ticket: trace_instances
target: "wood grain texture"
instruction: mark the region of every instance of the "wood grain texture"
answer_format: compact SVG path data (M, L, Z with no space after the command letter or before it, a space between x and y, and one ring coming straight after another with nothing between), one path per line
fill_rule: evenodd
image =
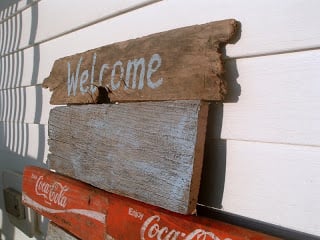
M46 236L46 240L77 240L79 239L75 237L71 234L60 228L55 224L49 221L48 228Z
M46 216L64 229L83 240L105 240L103 239L132 240L141 239L150 240L154 239L163 240L167 239L186 240L204 239L213 240L240 240L244 239L253 240L258 240L276 239L276 238L246 229L211 219L201 217L180 215L157 207L152 206L127 198L106 192L62 175L48 171L43 169L29 166L25 168L23 180L23 202L37 211L37 212ZM104 216L101 222L95 220L98 216Z
M273 201L280 210L275 215L266 192L272 192L273 175L243 160L244 159L254 163L255 158L260 158L265 152L251 150L258 148L256 141L275 142L306 145L319 145L319 139L317 118L319 97L316 93L319 85L318 76L319 57L310 55L305 59L302 50L319 48L320 32L318 26L320 1L316 0L305 1L297 0L290 1L210 0L166 0L151 6L102 22L40 45L39 56L32 47L19 52L9 60L1 59L1 87L6 88L41 84L44 78L48 76L55 59L81 52L101 46L166 30L233 17L242 23L241 39L235 44L227 44L226 49L227 58L243 58L234 60L235 64L228 65L227 72L236 73L243 92L238 103L224 105L223 139L243 139L248 142L247 153L238 155L239 164L230 163L235 171L243 169L243 164L248 167L247 183L256 190L255 194L265 197L256 201L258 212L247 206L255 202L249 201L243 185L236 178L228 183L231 190L239 189L235 200L234 194L226 194L224 200L228 202L226 210L285 226L291 226L302 231L313 232L320 235L317 217L319 203L309 204L310 199L318 200L318 189L313 186L291 189L290 194L275 194ZM5 139L15 152L33 152L26 154L41 163L37 149L42 150L41 145L35 144L33 136L38 130L20 124L4 122L0 127L5 130L0 137L0 142ZM286 189L291 180L296 184L305 182L311 184L319 181L319 174L310 179L307 172L315 169L319 158L317 149L303 146L292 146L300 150L295 159L296 168L302 171L295 177L291 175L287 184L280 183L279 189ZM40 1L39 8L38 28L35 34L40 35L50 34L57 20L65 23L65 30L70 29L69 21L87 16L87 11L80 14L63 14L57 19L55 12L49 10L58 1ZM269 151L279 154L268 154L264 161L273 160L273 165L291 166L291 146L273 144ZM20 169L27 161L21 157L18 162L14 156L8 161L7 153L1 152L3 168ZM30 20L37 20L27 13L23 18L22 42L29 43ZM277 58L281 55L270 55L294 50L293 55L300 53L295 59ZM27 95L27 110L25 117L29 119L30 100L36 96ZM94 2L78 1L77 10L86 5L92 5ZM37 111L37 115L46 114L47 101L42 100L43 112ZM251 180L250 176L264 180L264 185L260 188L259 182ZM234 149L230 143L228 146L227 163ZM253 86L257 87L249 96L245 92ZM10 234L11 226L2 229L4 234ZM291 204L297 196L303 196L298 203ZM242 104L244 99L257 106ZM297 86L292 86L298 77L301 81ZM285 74L280 79L277 73L282 70ZM283 180L281 172L277 172L277 179ZM15 238L25 239L15 231ZM5 107L5 102L1 102L1 112ZM16 73L21 81L13 80ZM278 151L278 146L289 151ZM40 58L39 69L37 65L36 58ZM274 101L273 107L266 99ZM22 104L16 114L24 109ZM87 10L96 13L97 8ZM264 61L268 57L271 65ZM302 97L293 98L294 93ZM207 194L214 194L212 188ZM17 43L20 35L15 35ZM284 102L289 93L289 101ZM3 218L3 226L8 226ZM293 81L283 81L287 79L296 79ZM249 58L258 55L262 56L257 58ZM44 138L39 142L47 143ZM295 214L288 217L286 213ZM41 7L48 5L47 10ZM20 53L23 57L15 57ZM43 137L47 134L45 129ZM281 211L282 207L288 209ZM273 92L277 88L277 93Z
M43 87L48 88L53 92L50 104L70 104L106 102L107 95L111 102L158 100L200 99L205 100L222 100L226 92L225 82L220 78L224 71L221 59L220 48L221 43L227 43L235 34L237 24L235 20L224 20L201 25L192 26L160 33L141 38L113 44L57 60L54 64L49 77L44 80ZM112 91L106 92L105 88Z
M200 101L169 101L165 102L154 102L110 104L57 107L51 110L49 118L49 149L52 154L48 154L49 168L89 183L100 188L174 211L186 214L191 213L195 208L197 201L203 156L206 127L208 108L208 104Z

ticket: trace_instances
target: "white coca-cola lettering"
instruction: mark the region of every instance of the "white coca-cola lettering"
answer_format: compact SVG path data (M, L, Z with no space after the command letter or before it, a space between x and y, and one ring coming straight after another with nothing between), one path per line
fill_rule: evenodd
M215 240L219 240L219 239L216 235L211 232L204 231L203 229L197 229L195 230L186 236L185 240L190 240L194 239L201 240L211 239Z
M130 207L128 210L128 213L129 215L134 217L135 218L142 220L144 215L141 211L140 213L139 211L134 209Z
M45 178L41 175L37 180L35 187L35 191L37 195L42 196L51 203L53 203L57 205L62 207L66 207L68 198L64 194L70 189L66 186L63 186L60 182L55 182L51 184L42 180Z
M160 240L195 240L221 240L214 233L206 231L202 229L196 229L191 232L187 234L176 230L175 229L169 230L169 228L164 226L165 227L160 227L159 223L161 219L159 215L156 215L149 217L143 224L140 230L140 234L141 240L155 239ZM223 240L231 240L233 239L227 238Z

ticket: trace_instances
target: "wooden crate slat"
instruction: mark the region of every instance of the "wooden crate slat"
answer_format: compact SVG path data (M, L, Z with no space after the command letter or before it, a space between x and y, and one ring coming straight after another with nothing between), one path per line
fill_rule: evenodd
M23 178L23 203L51 220L56 224L68 232L83 240L96 239L94 240L115 239L119 240L154 239L163 239L190 240L194 239L225 240L255 239L264 240L276 238L267 235L214 220L201 217L191 216L187 216L175 213L156 207L100 190L82 182L70 178L47 170L32 166L25 167ZM105 216L102 218L97 216Z

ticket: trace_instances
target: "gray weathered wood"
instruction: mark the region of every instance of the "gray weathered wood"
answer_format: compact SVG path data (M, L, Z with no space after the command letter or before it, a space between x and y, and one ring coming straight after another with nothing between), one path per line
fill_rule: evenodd
M138 101L161 100L183 100L187 99L222 100L226 92L226 85L222 78L224 70L221 58L220 49L221 43L227 43L236 34L237 22L232 19L196 25L155 34L145 37L112 44L88 51L56 60L49 77L45 79L42 86L53 91L50 104L80 104L89 103Z
M69 233L59 227L55 224L51 222L49 222L48 227L46 238L46 240L77 240L79 239L75 237Z
M207 103L195 100L184 101L151 102L71 106L57 107L51 110L49 120L49 144L51 153L48 157L50 168L108 191L129 197L179 213L188 214L194 210L197 202L202 166L208 107Z
M81 240L68 232L61 228L55 224L51 222L49 222L48 227L46 238L46 240ZM106 233L105 240L116 240L114 239ZM81 227L80 225L79 227Z

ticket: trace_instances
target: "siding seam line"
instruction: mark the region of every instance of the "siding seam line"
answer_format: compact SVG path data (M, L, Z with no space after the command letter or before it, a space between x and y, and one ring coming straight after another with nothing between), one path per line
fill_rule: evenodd
M85 28L101 22L107 20L111 19L130 12L137 10L137 9L145 7L154 3L162 1L163 0L148 0L141 3L140 3L127 8L122 9L113 13L99 18L92 21L75 27L55 35L36 42L34 43L18 49L7 53L2 55L0 55L0 58L3 57L13 54L20 51L24 51L24 50L41 44L58 38L63 36L74 32ZM37 0L40 1L42 0Z
M291 49L280 51L273 51L266 53L260 53L248 55L241 55L232 57L226 56L223 57L223 60L226 61L234 60L247 59L259 57L266 57L276 55L290 54L295 53L311 51L319 50L320 48L320 46L317 46L313 47L307 47L296 49Z
M274 142L269 141L257 140L251 139L253 140L248 139L244 139L226 138L220 138L222 139L213 138L209 137L208 139L213 140L225 140L226 142L230 141L239 142L247 142L263 144L278 145L295 146L307 147L314 148L318 148L320 147L320 143L319 145L313 144L303 144L299 143L281 142L274 141Z
M25 10L29 8L35 4L41 1L42 0L33 0L33 1L22 8L11 15L1 20L0 21L0 25L7 21L11 18L12 18L19 14Z

